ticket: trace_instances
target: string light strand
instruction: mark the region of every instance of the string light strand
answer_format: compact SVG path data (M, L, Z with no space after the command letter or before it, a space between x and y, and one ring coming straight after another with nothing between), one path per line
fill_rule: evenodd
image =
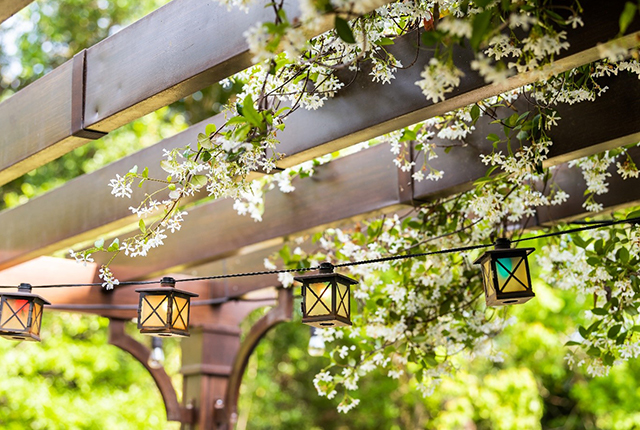
M431 251L422 253L406 254L350 262L332 265L336 268L379 263L434 255L464 252L492 247L496 244L490 243ZM621 220L597 221L581 227L512 240L511 243L516 243L544 238L564 235L627 223L635 225L640 223L640 217ZM188 282L256 276L271 275L286 273L297 273L318 270L319 266L313 267L302 267L291 269L285 269L239 273L210 276L176 279L175 282ZM80 283L76 284L59 284L31 286L35 288L58 288L81 287L102 286L103 283ZM150 281L130 281L120 282L117 286L131 286L159 284L161 280L152 280ZM222 297L218 299L205 300L203 304L218 304L231 300L238 299L238 297ZM16 286L0 285L0 289L16 288Z

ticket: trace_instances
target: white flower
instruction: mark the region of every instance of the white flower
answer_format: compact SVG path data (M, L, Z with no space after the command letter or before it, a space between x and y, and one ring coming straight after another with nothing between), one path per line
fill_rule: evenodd
M119 285L119 280L115 278L113 274L108 267L102 265L99 271L99 278L103 280L102 287L104 287L108 290L114 289L114 285Z
M431 100L435 103L445 99L444 94L450 92L460 84L460 77L464 75L459 69L452 65L446 65L442 63L435 58L432 58L421 74L422 80L415 82L421 89L427 100Z
M113 188L112 189L111 193L117 197L124 197L131 198L132 192L131 186L132 180L127 179L126 177L122 177L117 173L115 179L111 179L108 185Z
M279 273L278 276L278 280L282 285L283 287L287 288L293 285L294 280L294 276L290 272L286 272L284 273Z

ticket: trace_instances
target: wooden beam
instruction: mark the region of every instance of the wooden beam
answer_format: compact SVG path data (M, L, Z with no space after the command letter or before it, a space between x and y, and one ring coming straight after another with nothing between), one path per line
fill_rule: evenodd
M549 135L553 142L548 159L544 163L545 167L556 165L578 158L599 153L606 150L640 142L640 114L628 107L635 105L640 98L640 82L635 76L625 73L617 77L602 80L603 85L609 86L609 90L594 102L584 102L571 105L558 105L557 110L561 119L557 125L550 130ZM433 168L444 171L444 177L437 181L424 181L415 183L414 199L419 200L428 200L449 195L470 189L474 181L483 176L489 167L480 161L480 155L492 153L493 148L492 143L485 138L490 133L502 134L502 127L479 121L477 128L464 147L455 147L446 155L444 147L434 149L439 157L429 162ZM532 108L525 105L518 105L525 110ZM421 165L422 160L418 160L416 164Z
M3 133L0 137L0 186L88 142L104 134L84 130L82 123L82 107L84 50L72 59L33 83L0 104L0 129Z
M206 0L174 0L121 31L84 51L75 58L19 92L0 105L0 129L11 131L0 136L0 147L3 151L0 166L0 186L78 147L142 116L251 66L251 57L242 32L257 22L273 19L273 10L258 3L247 13L235 8L228 12L226 6ZM288 16L294 21L299 13L294 2L287 5ZM327 19L310 37L331 28L331 20ZM85 134L79 134L71 127L72 122L81 124ZM377 0L371 4L371 9L390 0Z
M32 2L34 0L0 0L0 24L18 12Z
M74 179L58 189L37 198L24 205L0 213L0 225L12 225L12 229L6 231L0 244L0 269L40 256L45 255L137 222L129 210L132 200L114 198L106 184L118 174L123 174L135 165L149 167L151 176L162 177L164 172L158 167L163 148L175 148L196 140L196 136L204 127L205 121L172 137L88 175ZM640 82L633 76L622 74L605 82L610 88L596 103L582 103L571 106L559 106L561 121L552 131L554 142L550 164L567 159L567 154L583 154L640 141L640 115L630 108L640 97ZM366 97L347 96L349 101L342 101L341 96L330 102L327 112L338 112L334 115L326 114L315 121L310 117L292 116L282 136L285 151L298 151L287 156L305 159L302 154L311 155L317 143L331 149L342 134L331 128L334 120L346 124L343 136L348 141L349 127L367 127L367 106L375 105L378 93L374 90L363 93ZM492 146L484 137L489 133L502 131L489 123L490 118L486 117L479 121L476 132L469 138L465 147L456 147L447 155L442 148L435 149L440 158L430 161L433 166L446 172L438 182L424 181L416 184L416 199L423 200L462 191L469 188L470 184L486 172L486 166L480 162L479 154L491 152ZM386 102L379 106L391 106L385 110L388 119L402 113L401 102ZM134 189L133 201L141 198L143 192L151 192L156 184L147 182L142 189ZM218 126L223 121L221 117L214 117ZM312 125L315 133L307 133ZM38 228L34 235L34 226L47 226ZM292 164L286 158L283 164ZM422 98L418 91L414 97ZM451 141L441 141L442 146ZM76 196L88 196L80 200ZM409 100L408 93L403 100Z
M98 287L77 288L33 289L49 300L61 310L78 311L76 306L90 305L95 308L82 311L117 318L134 318L137 295L133 290L137 287L122 286L111 292L106 292ZM10 285L28 281L35 285L49 283L91 282L88 278L94 273L94 268L87 269L80 265L68 260L47 257L0 272L0 285ZM528 228L551 225L596 214L587 213L582 206L586 185L579 168L564 164L557 167L554 178L555 182L570 195L569 201L560 206L541 207L536 217L527 223ZM176 279L188 277L202 277L264 270L263 259L279 250L281 243L273 243L269 245L246 246L234 255L191 267L180 275L172 274ZM214 281L198 281L180 284L180 288L199 293L197 301L228 296L236 296L279 285L276 274L251 277L231 278ZM605 206L601 214L640 204L640 179L622 180L616 172L616 168L613 164L609 170L611 176L608 180L610 192L595 198ZM192 316L195 325L219 324L221 316L212 316L207 310L209 306L195 306ZM640 148L632 148L628 153L636 160L640 160ZM111 305L132 307L126 310L100 309ZM206 245L213 249L216 236L214 231L210 233L211 243ZM246 243L250 243L253 231L247 229ZM297 192L305 192L304 187L300 184ZM306 243L301 245L305 249L313 249ZM248 223L254 222L243 218ZM313 182L312 178L305 182Z
M235 254L245 247L254 246L264 247L282 241L282 237L312 228L321 229L323 225L379 211L393 211L403 204L403 195L399 189L398 170L392 162L392 155L386 146L381 145L348 157L340 159L319 168L310 180L297 182L299 187L294 193L284 194L277 190L269 191L265 198L265 214L262 222L255 222L249 218L238 216L231 200L217 201L191 209L179 234L170 235L165 241L165 245L142 259L118 258L112 264L112 269L122 280L146 278L164 272L171 266L173 272L182 272L183 268L211 260Z

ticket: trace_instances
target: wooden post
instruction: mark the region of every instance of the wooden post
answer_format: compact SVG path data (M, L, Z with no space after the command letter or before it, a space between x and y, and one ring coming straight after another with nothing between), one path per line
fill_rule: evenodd
M291 319L293 296L291 289L281 289L278 293L277 304L252 327L245 340L241 344L241 331L239 325L246 316L254 310L267 304L263 301L228 302L210 308L214 323L192 328L190 337L182 339L181 344L182 351L183 397L183 410L195 410L195 419L193 424L183 423L182 430L231 430L236 420L237 402L240 385L249 356L259 341L268 330L277 324Z
M183 405L195 407L197 416L195 425L183 425L182 429L195 430L226 429L224 417L224 402L228 381L236 354L240 348L240 338L241 332L238 326L219 325L215 326L197 327L191 330L191 337L181 340L183 366L180 372L184 375L183 390Z

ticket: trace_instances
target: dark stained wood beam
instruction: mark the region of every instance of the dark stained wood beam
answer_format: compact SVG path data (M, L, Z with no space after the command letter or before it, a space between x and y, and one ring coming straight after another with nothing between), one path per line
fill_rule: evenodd
M60 310L79 311L78 306L94 306L81 311L115 318L134 318L138 297L133 286L122 286L111 292L105 292L100 287L41 289L33 290L48 299ZM0 272L0 285L16 285L20 282L32 282L35 286L47 283L88 283L96 270L92 267L87 268L68 260L46 257ZM587 213L582 206L586 185L579 168L562 165L557 167L554 179L557 184L570 195L569 201L560 206L539 208L536 218L527 221L527 228L551 225L596 214ZM190 267L179 274L169 275L177 278L213 276L264 270L263 260L279 250L281 241L273 241L271 245L244 247L235 255ZM229 296L239 296L279 285L276 275L240 277L214 281L197 281L178 284L181 288L201 294L193 302ZM605 206L602 214L640 204L640 179L622 180L616 172L616 168L613 164L608 171L613 175L608 179L611 192L595 198ZM192 317L195 325L219 324L222 317L209 313L210 306L194 306ZM640 148L633 148L628 152L636 161L640 159ZM105 308L113 305L130 307L128 309L118 310ZM305 250L312 250L314 246L306 242L301 245ZM266 292L257 297L272 297L272 293ZM189 242L183 242L182 248L195 245ZM214 247L215 238L211 238L209 247ZM305 190L300 184L298 192ZM247 236L246 243L251 242L251 238Z
M111 268L122 280L152 277L167 270L169 264L174 272L182 272L185 267L235 254L247 247L264 247L282 241L282 237L311 229L322 229L324 225L380 211L394 211L411 198L400 190L398 170L392 162L392 155L384 144L348 157L337 160L319 168L310 180L297 182L299 187L294 193L284 194L277 190L269 191L265 198L265 213L262 222L254 222L251 218L238 216L231 200L217 201L191 209L179 234L170 235L165 241L165 245L142 259L115 259Z
M244 30L257 22L273 20L273 11L260 3L255 5L246 13L235 8L230 11L223 5L207 0L174 0L126 28L81 53L81 61L75 58L17 93L0 105L0 150L0 186L80 146L140 117L251 66L251 57L243 35ZM332 28L332 20L328 17L310 37ZM287 13L291 20L299 15L295 2L287 3ZM372 6L385 4L390 0L378 0ZM74 124L80 124L80 130L72 129Z
M149 167L151 176L163 177L164 173L159 167L163 148L174 148L196 140L196 136L205 126L201 123L159 143L90 174L74 179L58 189L37 198L22 206L0 213L0 225L12 225L12 229L4 233L0 246L0 269L66 248L87 240L93 240L100 235L138 222L128 209L134 201L139 201L145 192L153 191L154 184L147 181L142 189L134 188L133 200L113 198L107 183L118 174L123 174L135 165ZM640 140L640 114L630 108L640 97L640 82L633 76L622 74L605 82L611 89L595 102L559 107L561 120L552 132L554 143L550 165L567 158L567 154L582 155L621 145L634 143ZM303 159L317 149L316 144L332 149L341 138L343 144L351 127L363 128L369 125L367 117L368 107L376 104L378 92L370 88L365 97L353 99L347 94L348 102L338 98L329 102L326 112L338 112L315 120L311 117L295 116L305 112L296 112L290 119L282 136L284 149L288 157ZM479 154L492 151L491 143L485 140L486 134L494 132L501 133L501 129L489 124L490 119L486 116L479 121L476 132L468 139L465 147L456 147L447 155L442 148L437 148L439 158L430 163L446 173L438 182L426 181L415 184L416 191L415 198L419 200L434 198L468 189L474 180L484 175L487 167L479 161ZM402 103L395 100L385 112L388 118L402 113ZM345 129L344 140L338 130L332 129L334 121L341 122ZM222 119L217 116L214 121L220 126ZM447 146L450 141L435 142ZM292 164L285 158L282 164ZM38 228L34 235L34 226L43 226ZM76 196L88 196L80 200ZM307 132L311 127L315 133Z
M230 16L216 9L204 0L176 0L88 50L86 54L86 65L75 75L73 92L49 83L57 78L69 80L70 66L65 66L36 82L0 105L0 118L18 119L9 124L14 132L0 138L0 146L4 153L0 184L19 176L85 143L130 121L234 73L249 65L249 55L242 36L234 30L259 20L267 13L263 8L256 8L249 14L235 12ZM428 62L430 53L422 52L415 66L407 70L404 77L389 85L372 84L364 75L345 92L345 96L319 113L300 113L301 119L291 126L290 136L297 135L299 126L306 130L307 117L322 122L329 120L326 134L335 138L318 137L326 146L316 144L301 148L295 139L283 142L282 150L291 155L282 165L290 165L447 111L531 82L543 76L561 72L597 59L598 51L595 45L616 35L619 10L623 2L618 0L605 7L594 2L585 8L585 27L570 31L571 48L545 71L515 76L497 85L485 85L483 80L467 67L471 59L470 51L458 50L455 58L467 75L462 85L443 102L434 105L426 101L414 85L424 64ZM415 51L416 35L408 35L392 49L407 64L412 62ZM366 111L333 108L350 100L363 101L367 88L375 87L377 103L368 103ZM31 111L33 93L54 103L38 103L39 110ZM625 43L636 44L638 33L624 37ZM225 38L210 39L212 34L225 34ZM69 131L68 123L81 124ZM80 112L72 106L85 106ZM390 118L389 111L398 113ZM352 117L361 121L347 121ZM590 31L594 25L599 31Z
M34 0L0 0L0 23L6 20L18 12L32 2Z
M98 138L104 134L84 130L82 123L82 104L84 51L72 59L30 85L0 104L0 170L0 186L86 143L92 139Z

